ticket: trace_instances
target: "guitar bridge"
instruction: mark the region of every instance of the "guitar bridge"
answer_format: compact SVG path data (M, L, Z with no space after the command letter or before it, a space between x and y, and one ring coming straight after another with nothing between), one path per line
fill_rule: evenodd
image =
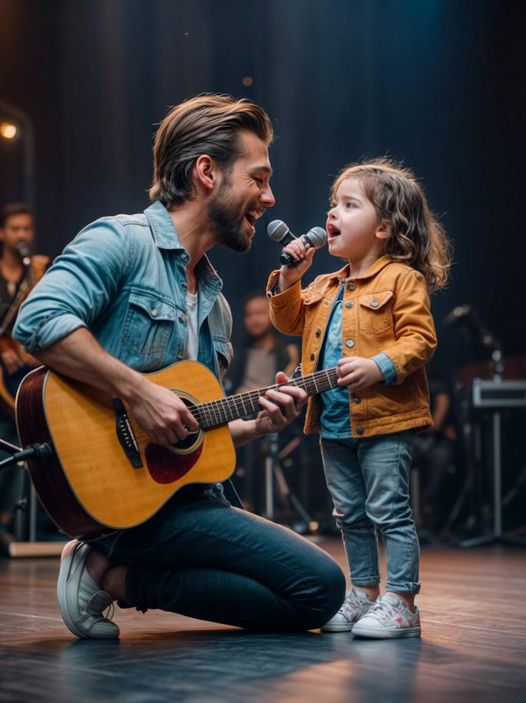
M124 405L121 399L117 397L112 397L112 403L115 413L116 432L120 444L125 454L133 468L138 469L143 467L138 444Z

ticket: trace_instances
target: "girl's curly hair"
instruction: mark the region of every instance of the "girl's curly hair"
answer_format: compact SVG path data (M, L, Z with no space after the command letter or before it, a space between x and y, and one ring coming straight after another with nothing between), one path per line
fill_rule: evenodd
M410 170L386 158L380 158L374 160L350 165L344 168L333 184L331 190L331 199L335 199L336 193L342 182L351 178L358 178L366 196L374 205L379 219L391 222L392 234L386 241L385 254L395 261L404 262L422 273L431 292L446 286L451 262L452 249L443 228L431 211L422 187Z

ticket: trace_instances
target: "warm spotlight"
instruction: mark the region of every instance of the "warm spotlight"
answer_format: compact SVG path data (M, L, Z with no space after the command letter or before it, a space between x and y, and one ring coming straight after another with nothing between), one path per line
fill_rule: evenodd
M14 141L19 134L19 129L15 123L5 121L0 123L0 136L7 141Z
M252 86L254 82L254 78L252 76L248 75L245 75L242 80L242 84L247 87L248 87Z

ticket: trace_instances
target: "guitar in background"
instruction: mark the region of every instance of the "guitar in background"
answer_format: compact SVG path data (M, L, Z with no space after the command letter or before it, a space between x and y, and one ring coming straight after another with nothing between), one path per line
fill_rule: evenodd
M37 365L36 361L10 334L20 306L31 290L42 277L49 262L48 256L29 256L29 246L23 240L16 242L15 249L21 267L7 266L4 263L4 251L9 256L7 248L4 244L0 262L0 413L14 421L15 397L21 381L27 373ZM17 281L16 273L22 273Z

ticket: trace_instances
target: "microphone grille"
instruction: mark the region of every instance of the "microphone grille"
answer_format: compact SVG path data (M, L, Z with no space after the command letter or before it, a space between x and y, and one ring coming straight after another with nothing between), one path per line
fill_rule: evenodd
M327 241L327 234L325 230L321 227L313 227L305 236L313 248L318 249L326 245Z
M269 223L267 227L267 233L270 239L276 242L280 242L289 232L289 228L283 221L279 220L274 220Z

